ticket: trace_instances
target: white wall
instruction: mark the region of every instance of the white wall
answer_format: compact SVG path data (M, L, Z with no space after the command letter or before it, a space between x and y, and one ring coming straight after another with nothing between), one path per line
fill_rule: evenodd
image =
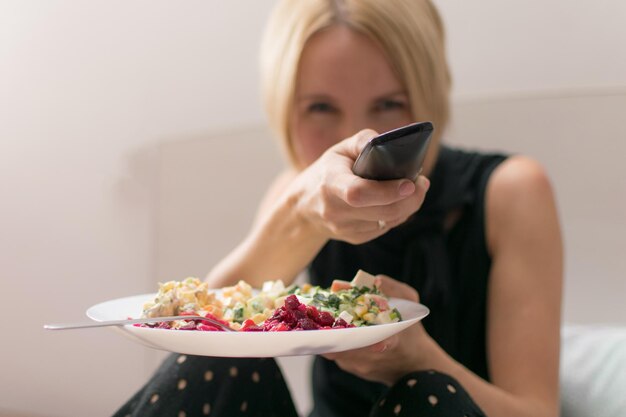
M80 320L86 307L103 300L151 290L159 274L166 274L157 227L167 207L157 190L169 179L157 177L168 144L259 124L262 118L257 91L257 49L262 25L273 2L248 0L230 2L189 0L181 3L158 0L128 2L119 0L6 0L0 3L0 278L4 293L1 311L26 315L0 324L3 335L0 347L0 408L51 416L106 416L146 378L158 355L104 330L49 334L40 330L43 322ZM462 100L532 91L557 90L564 92L586 89L608 91L626 84L626 4L618 0L533 2L462 2L437 0L449 25L449 53L455 80L455 96ZM624 153L624 140L614 143L616 152ZM191 268L181 267L166 272L187 274ZM225 162L207 159L206 164Z
M447 27L450 63L452 67L455 86L455 95L460 98L491 96L496 95L561 90L581 90L605 88L609 90L616 86L626 86L626 2L619 0L546 1L542 0L510 1L486 0L477 1L433 0L440 8Z
M258 36L270 5L253 0L236 2L206 1L125 1L17 0L0 2L0 271L3 292L1 312L20 314L19 318L1 321L0 366L0 409L11 409L52 416L107 416L148 376L146 353L107 329L47 334L41 329L45 322L83 320L86 307L107 299L154 289L155 278L158 143L190 134L197 134L261 121L256 75Z

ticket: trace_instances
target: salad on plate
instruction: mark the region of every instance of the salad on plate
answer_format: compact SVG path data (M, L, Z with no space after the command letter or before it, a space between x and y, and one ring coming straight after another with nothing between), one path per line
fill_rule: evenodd
M153 300L144 304L142 317L151 318L178 315L198 315L220 321L234 330L262 332L316 330L369 326L397 322L403 320L397 308L390 307L388 300L380 291L372 274L359 270L352 281L334 280L330 288L323 288L308 284L285 287L282 281L266 281L260 290L254 290L246 281L240 281L235 285L217 290L209 289L207 283L192 277L179 281L171 281L159 284L159 291ZM196 319L191 319L135 325L141 327L180 330L213 331L224 331L207 321Z

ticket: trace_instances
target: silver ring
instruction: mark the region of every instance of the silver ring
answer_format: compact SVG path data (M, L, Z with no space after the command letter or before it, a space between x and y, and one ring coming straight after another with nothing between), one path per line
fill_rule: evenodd
M386 228L386 226L387 226L385 221L383 220L378 220L378 228L381 230Z

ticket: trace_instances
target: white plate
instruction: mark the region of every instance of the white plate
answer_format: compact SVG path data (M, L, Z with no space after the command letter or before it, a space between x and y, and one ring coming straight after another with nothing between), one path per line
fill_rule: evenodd
M428 315L429 309L423 305L402 299L390 298L390 306L398 308L404 320L396 323L354 328L301 331L269 332L213 332L174 330L137 327L130 325L114 328L137 342L156 349L194 355L226 357L274 357L318 354L344 351L371 345L391 336L416 323ZM88 317L96 321L136 318L141 317L142 307L145 302L154 299L155 294L145 294L112 300L95 305L88 309L86 313Z

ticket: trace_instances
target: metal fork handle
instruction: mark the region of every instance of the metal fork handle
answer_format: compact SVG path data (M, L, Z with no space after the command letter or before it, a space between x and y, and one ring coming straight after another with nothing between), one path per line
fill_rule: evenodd
M236 331L229 327L213 319L197 315L181 315L179 316L157 317L150 318L98 321L84 323L68 323L46 324L42 327L47 330L63 330L112 326L121 326L135 324L140 324L158 322L163 322L179 320L195 320L197 319L206 321L226 331Z

